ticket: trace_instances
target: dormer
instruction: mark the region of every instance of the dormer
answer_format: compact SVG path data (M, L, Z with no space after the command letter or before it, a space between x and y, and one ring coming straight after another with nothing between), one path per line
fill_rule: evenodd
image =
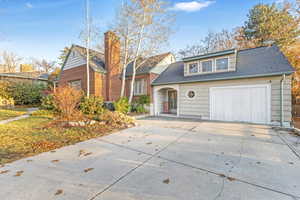
M205 74L213 73L228 72L235 71L236 69L236 60L237 50L235 49L229 49L231 50L226 50L218 52L210 53L191 57L187 57L183 59L184 65L184 76L189 76Z

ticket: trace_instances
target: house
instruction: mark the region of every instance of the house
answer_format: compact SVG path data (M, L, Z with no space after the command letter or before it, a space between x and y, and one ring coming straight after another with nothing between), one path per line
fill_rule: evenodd
M190 117L207 120L235 121L242 122L248 122L268 124L280 124L289 126L291 121L291 74L295 71L277 46L271 46L240 50L234 49L185 58L181 61L172 63L152 82L153 94L153 99L151 113L154 115L162 115L166 114L181 117Z
M16 83L34 83L47 85L49 81L48 79L49 75L49 74L41 72L37 72L18 72L4 73L0 73L0 80L5 81L13 82Z
M105 33L104 53L99 52L94 50L90 50L91 57L89 74L90 78L90 94L97 96L102 96L105 101L115 101L120 97L121 87L121 74L122 72L120 60L120 42L117 36L113 32L109 31ZM151 87L151 82L173 62L175 61L175 57L170 53L163 53L165 54L158 55L143 59L139 59L137 63L138 67L136 74L136 81L134 87L134 95L136 99L141 95L147 95L151 96L152 92ZM87 90L86 56L86 48L76 45L72 45L64 63L62 67L61 73L59 78L58 85L70 85L76 88L81 89L86 92ZM130 83L132 79L133 64L132 62L127 66L126 77L126 95L129 96L130 87Z
M289 126L292 117L291 94L291 76L294 70L276 45L267 47L262 47L240 50L233 49L185 58L177 63L172 53L166 53L138 60L137 65L134 89L134 99L142 95L149 95L151 100L150 113L155 116L164 115L178 117L189 117L207 120L234 121L268 124L279 124ZM113 32L106 32L105 36L104 53L91 50L90 78L90 94L103 97L105 101L116 101L120 95L121 83L120 44L118 37ZM62 68L59 84L67 84L87 91L86 70L86 53L84 48L77 45L73 45ZM126 95L129 96L130 87L133 71L133 62L127 66L126 75Z

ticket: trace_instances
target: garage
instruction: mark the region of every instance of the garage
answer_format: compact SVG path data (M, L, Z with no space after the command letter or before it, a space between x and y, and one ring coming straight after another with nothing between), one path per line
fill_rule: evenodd
M250 85L240 86L220 87L216 87L210 88L210 116L211 120L231 121L242 122L261 123L265 124L270 123L270 119L271 109L270 105L271 101L270 96L270 88L271 88L269 84L265 84L263 85Z

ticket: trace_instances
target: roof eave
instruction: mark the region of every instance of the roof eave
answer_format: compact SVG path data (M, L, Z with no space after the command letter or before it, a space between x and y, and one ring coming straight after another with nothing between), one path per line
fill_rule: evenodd
M293 71L288 71L286 72L270 73L266 74L250 75L241 76L231 77L216 78L212 79L195 80L187 81L179 81L175 82L157 83L152 83L151 85L155 86L162 85L176 84L187 83L205 82L211 81L226 80L242 79L245 78L255 78L262 77L275 76L282 75L284 74L289 75L295 72Z

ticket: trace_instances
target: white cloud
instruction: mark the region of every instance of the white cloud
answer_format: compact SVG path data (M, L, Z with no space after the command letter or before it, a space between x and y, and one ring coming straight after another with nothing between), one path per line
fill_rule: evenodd
M189 2L180 2L175 4L171 9L171 10L180 11L191 12L198 11L202 9L207 7L213 3L215 2L213 1L191 1Z
M28 2L24 5L28 8L33 8L33 5L29 2Z

